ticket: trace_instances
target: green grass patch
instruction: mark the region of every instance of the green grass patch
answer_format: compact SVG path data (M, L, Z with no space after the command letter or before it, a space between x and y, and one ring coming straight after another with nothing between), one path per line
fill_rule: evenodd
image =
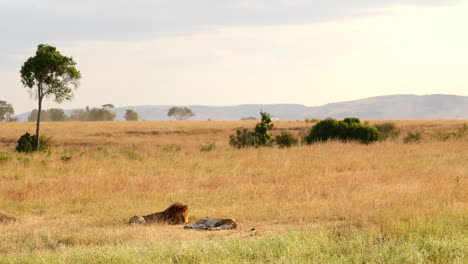
M247 263L466 263L467 235L463 229L442 234L435 235L431 232L422 232L420 227L403 236L380 232L376 229L318 230L296 230L278 234L267 234L239 239L223 239L215 235L212 239L202 240L158 242L101 246L78 246L68 247L66 243L52 251L37 251L29 254L4 256L0 258L0 263L113 263Z

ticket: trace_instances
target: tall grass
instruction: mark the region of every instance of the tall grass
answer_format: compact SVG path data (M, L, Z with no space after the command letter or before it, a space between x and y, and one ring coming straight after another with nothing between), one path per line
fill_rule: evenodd
M152 263L156 262L179 263L260 263L264 262L293 263L462 263L466 260L467 232L467 207L468 137L455 137L449 141L430 136L441 130L456 131L463 123L459 121L400 121L395 123L404 133L417 130L427 137L418 144L403 144L403 138L366 145L351 143L330 142L288 149L269 148L236 150L228 146L228 135L241 126L252 127L256 122L213 122L176 122L44 123L44 134L54 137L55 147L48 153L22 154L14 153L14 140L34 124L0 124L0 212L17 217L19 222L0 225L0 263ZM240 225L240 229L256 228L257 232L199 232L183 230L180 226L147 226L133 227L125 225L130 217L159 211L176 201L189 204L191 222L203 217L234 217ZM304 122L284 121L277 124L276 134L284 130L294 132L306 126ZM209 141L217 146L210 151L200 152L200 146ZM168 146L178 146L177 150L168 150Z

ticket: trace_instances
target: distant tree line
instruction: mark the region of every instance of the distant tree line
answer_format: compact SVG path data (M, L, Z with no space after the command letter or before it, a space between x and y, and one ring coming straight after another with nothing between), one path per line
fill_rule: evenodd
M47 110L42 110L41 112L40 121L49 122L79 121L114 121L116 116L117 115L107 108L112 108L107 106L104 108L92 108L86 107L86 109L82 109L73 111L69 116L62 109L54 108ZM125 117L125 120L130 121L137 121L139 118L138 113L131 109L127 109ZM28 117L28 122L33 122L37 120L38 111L35 108Z

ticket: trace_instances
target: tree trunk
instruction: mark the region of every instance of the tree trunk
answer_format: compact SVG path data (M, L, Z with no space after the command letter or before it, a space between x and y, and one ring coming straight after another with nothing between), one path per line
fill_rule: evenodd
M36 126L36 143L35 141L36 146L36 150L39 150L40 144L40 121L42 104L42 100L43 98L41 92L41 88L39 88L38 91L38 110Z

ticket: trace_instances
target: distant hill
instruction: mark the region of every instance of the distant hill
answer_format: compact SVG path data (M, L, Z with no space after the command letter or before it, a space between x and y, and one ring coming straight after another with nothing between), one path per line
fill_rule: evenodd
M357 100L327 104L322 106L311 107L295 104L253 104L233 106L201 106L197 105L187 106L197 115L189 120L239 120L244 117L248 117L252 116L259 117L260 110L266 111L274 117L284 120L301 120L307 118L317 118L321 119L329 117L337 118L352 117L358 117L362 119L454 119L461 118L468 119L468 96L448 95L435 94L437 95L394 95L373 97ZM171 120L167 116L168 109L173 106L128 106L111 109L117 116L116 120L124 120L124 117L126 109L132 109L138 112L141 120ZM24 113L17 116L20 121L25 121L30 113ZM73 110L66 110L66 114L70 114Z

